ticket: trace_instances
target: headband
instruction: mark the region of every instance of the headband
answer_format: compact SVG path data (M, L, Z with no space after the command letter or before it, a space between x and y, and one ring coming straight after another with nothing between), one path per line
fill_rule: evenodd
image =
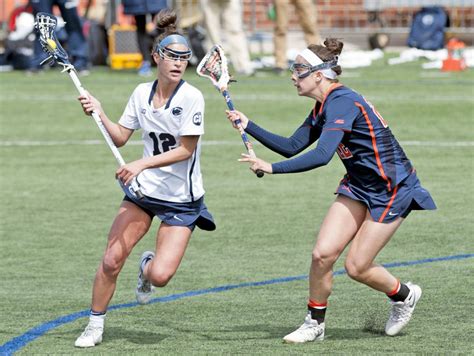
M302 57L307 61L308 61L310 65L314 67L326 63L328 64L331 63L328 67L320 70L320 71L323 75L324 76L329 79L336 79L337 75L337 73L333 70L330 68L337 66L337 60L335 61L327 62L323 62L314 52L307 48L300 53L298 54Z
M190 47L187 41L182 35L177 34L173 34L166 37L162 40L158 44L155 49L155 52L158 52L161 47L163 49L172 44L181 44L185 45L189 50L191 48Z

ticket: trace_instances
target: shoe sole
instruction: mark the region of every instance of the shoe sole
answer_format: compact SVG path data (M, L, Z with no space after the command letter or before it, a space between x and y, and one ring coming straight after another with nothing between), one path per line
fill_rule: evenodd
M324 340L324 334L320 335L313 340L303 341L296 341L290 340L283 338L283 342L289 344L300 344L309 342L322 341Z

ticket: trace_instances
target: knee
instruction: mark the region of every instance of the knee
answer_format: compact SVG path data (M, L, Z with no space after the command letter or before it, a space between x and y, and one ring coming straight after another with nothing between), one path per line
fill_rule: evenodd
M119 257L109 253L106 253L102 261L102 269L105 275L106 275L110 277L117 277L123 265L123 261L121 261Z
M149 274L149 280L153 286L158 287L165 287L175 274L170 272L164 271L152 271L150 276Z
M327 269L332 267L337 259L337 255L325 252L317 248L313 250L312 255L312 265L318 268L322 268Z
M366 270L367 272L367 267L362 263L352 258L347 258L345 262L345 266L344 266L348 276L352 279L356 280L357 281L363 281Z

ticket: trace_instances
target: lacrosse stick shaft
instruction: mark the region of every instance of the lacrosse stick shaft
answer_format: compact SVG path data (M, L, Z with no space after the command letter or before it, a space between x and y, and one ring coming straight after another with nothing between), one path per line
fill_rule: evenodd
M252 158L256 158L256 155L253 149L252 143L250 141L244 129L241 124L241 120L239 119L235 121L235 123L240 133L242 140L247 151ZM223 90L222 93L228 106L229 110L233 111L236 109L235 108L229 94L227 90ZM263 171L257 169L256 174L258 178L259 178L263 177L264 173Z
M118 149L114 143L110 135L99 116L97 112L93 111L91 115L96 123L106 142L120 166L125 165L125 162ZM65 71L67 71L75 86L81 96L86 95L87 94L78 77L74 69L70 68ZM139 199L143 199L143 195L139 188L135 177L131 183L133 191Z

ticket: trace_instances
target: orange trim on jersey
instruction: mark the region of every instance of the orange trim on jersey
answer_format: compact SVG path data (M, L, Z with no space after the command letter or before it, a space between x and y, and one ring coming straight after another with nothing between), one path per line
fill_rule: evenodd
M398 188L398 186L395 186L392 196L387 206L382 215L379 219L378 222L383 222L384 219L386 215L389 211L397 194Z
M400 289L401 285L399 280L397 280L397 284L395 288L390 292L386 294L386 295L390 297L396 294Z
M320 303L310 299L308 301L308 306L311 308L326 308L327 306L327 301L323 303Z
M324 104L326 100L326 99L331 92L336 89L344 85L341 84L339 83L332 83L327 92L325 94L323 101L322 101L320 109L318 113L321 113L323 109Z
M383 168L378 150L376 139L373 127L367 113L364 108L360 103L356 102L355 101L355 105L360 109L363 114L369 129L370 135L372 140L372 144L378 168L382 177L387 183L388 192L389 191L391 191L391 184L389 179L386 175Z

